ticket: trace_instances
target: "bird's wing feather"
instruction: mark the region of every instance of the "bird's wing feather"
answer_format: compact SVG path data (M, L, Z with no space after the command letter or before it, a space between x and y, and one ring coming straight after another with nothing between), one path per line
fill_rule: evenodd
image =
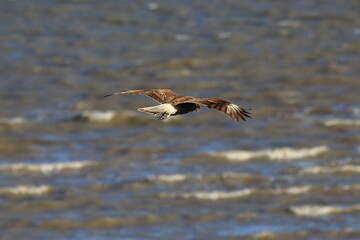
M176 93L169 89L152 89L148 90L129 90L129 91L113 93L105 95L104 97L113 96L111 95L126 94L145 95L160 103L168 103L177 96L178 96Z
M218 110L237 121L241 118L242 120L246 121L246 118L251 118L250 114L249 109L240 108L240 107L230 102L221 99L215 98L193 98L186 101L187 102L197 103L203 105L204 105L210 108L213 108Z

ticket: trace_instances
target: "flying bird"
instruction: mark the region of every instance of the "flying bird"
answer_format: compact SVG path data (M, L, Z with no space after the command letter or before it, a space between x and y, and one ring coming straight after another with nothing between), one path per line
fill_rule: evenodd
M249 110L252 109L245 109L238 106L230 102L221 99L215 98L198 98L190 96L181 96L169 89L151 89L147 90L131 90L123 92L118 92L105 95L104 97L107 97L120 94L126 94L145 95L151 98L161 104L154 106L150 107L138 108L137 111L148 113L157 116L158 120L168 119L171 116L189 113L190 112L199 110L201 105L216 109L227 115L229 117L237 121L240 119L246 121L246 118L251 118Z

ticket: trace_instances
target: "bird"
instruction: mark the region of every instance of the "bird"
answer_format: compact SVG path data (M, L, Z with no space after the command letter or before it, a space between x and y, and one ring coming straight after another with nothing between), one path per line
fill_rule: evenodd
M137 108L138 111L147 113L152 114L156 116L158 120L162 120L167 119L171 116L179 115L188 113L194 111L199 111L201 105L218 110L236 121L242 120L246 121L246 118L251 118L250 113L250 109L245 109L238 106L230 102L217 98L198 98L191 96L182 96L169 89L145 89L141 90L130 90L121 92L117 92L104 95L104 97L109 97L115 95L123 94L146 95L154 100L160 104L158 105L150 107Z

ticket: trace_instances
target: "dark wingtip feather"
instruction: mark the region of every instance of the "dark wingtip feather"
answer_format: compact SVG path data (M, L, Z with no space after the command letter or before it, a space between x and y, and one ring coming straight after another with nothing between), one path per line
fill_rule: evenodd
M252 113L248 111L252 110L250 109L241 109L241 113L245 116L249 118L251 118L250 114Z
M241 114L239 115L243 121L246 121L246 118Z
M117 93L112 93L104 95L104 97L107 97L115 95L124 94L129 92L115 92Z

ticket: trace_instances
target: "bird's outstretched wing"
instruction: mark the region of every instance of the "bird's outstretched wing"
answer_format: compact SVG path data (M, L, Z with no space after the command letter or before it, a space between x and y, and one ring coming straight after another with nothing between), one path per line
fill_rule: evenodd
M193 99L186 101L189 102L196 103L207 106L207 107L216 109L218 110L237 121L241 118L242 120L246 121L246 118L251 118L249 110L251 110L252 109L247 109L241 108L238 106L230 102L221 99L215 98L193 98Z
M105 95L104 97L108 97L113 95L124 94L147 95L145 96L147 96L162 104L171 102L174 98L178 96L176 93L169 89L152 89L148 90L129 90L129 91L113 93Z

